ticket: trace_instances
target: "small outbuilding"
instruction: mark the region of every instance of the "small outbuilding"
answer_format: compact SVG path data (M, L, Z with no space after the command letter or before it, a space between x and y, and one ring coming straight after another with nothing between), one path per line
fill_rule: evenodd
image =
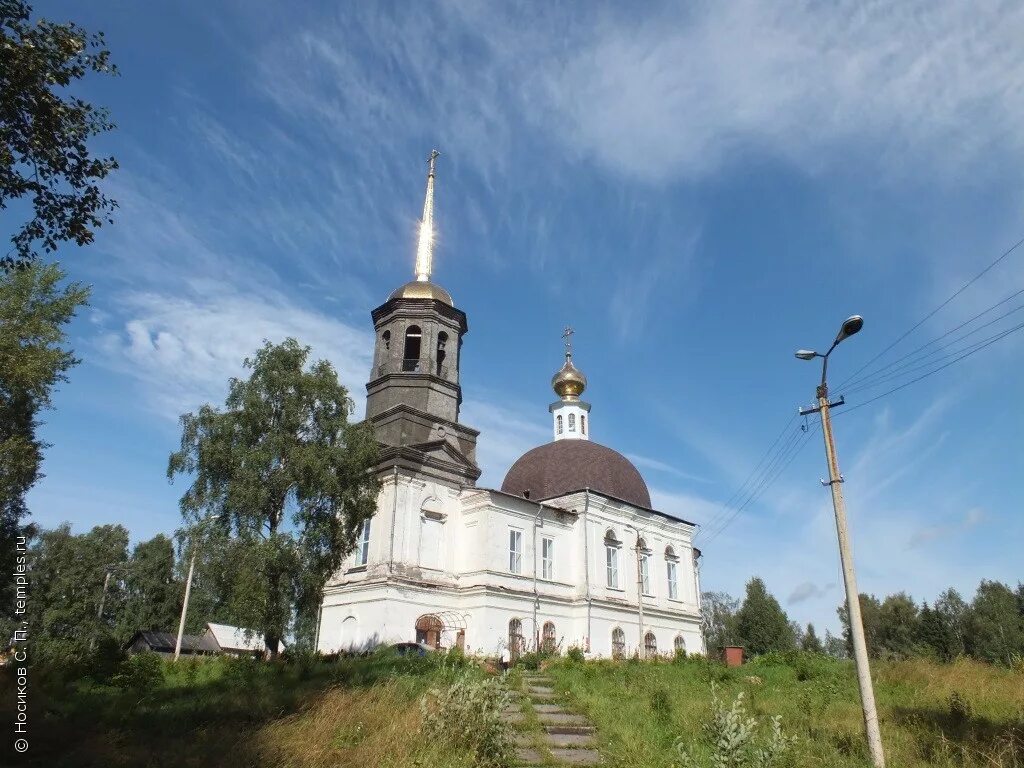
M171 632L138 630L124 646L125 650L131 654L146 652L156 653L162 656L173 656L176 649L177 635ZM198 656L216 655L220 652L216 644L207 638L205 635L182 635L181 655Z
M234 656L246 656L263 657L266 651L266 646L263 636L255 631L224 624L208 623L202 637L205 642L215 647L218 653ZM278 651L283 650L283 645L279 644Z

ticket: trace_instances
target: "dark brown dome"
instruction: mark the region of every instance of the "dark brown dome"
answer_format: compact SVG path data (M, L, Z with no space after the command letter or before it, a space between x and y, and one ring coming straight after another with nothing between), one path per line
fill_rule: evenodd
M501 488L503 492L521 496L528 494L531 499L542 500L589 488L594 491L649 509L651 505L649 492L645 481L632 463L616 451L588 440L565 439L555 441L530 450L516 461L506 475Z

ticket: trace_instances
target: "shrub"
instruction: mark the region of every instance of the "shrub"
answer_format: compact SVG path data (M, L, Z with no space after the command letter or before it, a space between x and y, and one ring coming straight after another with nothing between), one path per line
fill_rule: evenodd
M538 670L541 661L544 657L539 652L529 652L521 655L516 662L517 665L522 667L527 670Z
M571 661L577 663L583 662L585 658L583 649L577 646L572 646L568 648L566 656Z
M146 694L156 689L164 680L164 662L157 654L145 652L130 656L120 666L118 673L113 676L111 683L116 687L133 691L139 694Z
M430 691L421 701L424 734L429 737L456 747L470 750L474 755L474 765L484 768L500 768L508 764L512 755L511 729L501 720L501 714L512 702L511 695L497 678L477 678L469 674L465 674L449 687Z
M684 768L698 768L703 765L719 768L770 768L779 764L795 742L797 738L784 736L781 727L781 717L772 717L767 735L759 735L758 722L754 717L748 716L743 701L744 694L740 692L730 706L726 707L718 697L716 688L712 685L712 717L704 727L704 734L710 748L710 761L700 761L692 748L680 738L675 742L680 764Z

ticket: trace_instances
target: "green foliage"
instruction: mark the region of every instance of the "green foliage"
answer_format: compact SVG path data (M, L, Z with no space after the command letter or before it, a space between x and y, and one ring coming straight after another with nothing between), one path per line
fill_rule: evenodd
M704 630L707 648L712 652L723 646L737 644L738 636L736 622L736 615L740 602L724 592L704 592L701 596L701 600Z
M35 258L36 242L47 252L55 251L61 242L72 241L82 246L93 241L93 230L109 221L116 203L104 195L97 183L118 166L112 157L93 157L88 150L88 139L114 128L105 109L97 108L68 92L87 73L116 74L101 32L93 35L73 23L58 24L42 19L30 20L31 8L22 0L0 0L0 139L0 209L9 208L10 201L25 198L31 201L33 216L11 235L12 251L0 258L0 271L29 265Z
M184 474L193 480L181 500L182 515L209 556L223 592L217 599L238 623L261 631L271 648L285 635L294 611L307 615L319 604L323 585L353 547L358 528L374 513L379 484L369 471L377 462L377 444L367 423L349 424L352 402L330 363L321 360L305 370L310 349L289 338L277 346L268 342L244 366L252 372L247 379L231 379L224 410L205 405L196 413L183 415L181 449L169 456L168 477ZM194 526L209 515L217 516L214 524Z
M142 695L150 693L163 683L164 677L164 661L156 654L147 652L131 655L121 664L117 674L113 676L111 683L116 687Z
M566 657L570 660L577 663L582 663L585 659L585 657L583 649L576 645L568 647Z
M808 623L806 631L801 640L801 649L808 652L813 653L820 654L824 653L824 648L816 633L812 623Z
M166 631L176 628L183 597L183 584L175 578L175 560L173 543L167 536L160 534L154 538L137 544L125 572L124 586L125 596L124 608L118 621L120 639L126 642L137 630L159 630Z
M780 716L773 716L767 734L759 734L757 719L748 715L743 700L745 695L741 691L727 708L719 698L716 688L712 687L712 715L704 727L704 736L710 747L709 760L700 760L696 753L682 736L676 743L680 764L684 768L696 768L703 765L719 768L770 768L778 764L796 742L796 737L788 737L783 734Z
M128 531L122 526L97 526L85 534L72 534L70 525L66 523L53 530L43 532L33 543L28 552L31 593L27 617L33 632L33 658L42 664L56 659L70 663L73 658L87 665L92 652L107 638L113 638L116 618L122 610L124 595L121 578L127 559ZM102 599L105 576L108 572L112 574L107 587L106 597ZM101 599L103 603L102 617L97 615Z
M991 662L1010 664L1014 653L1024 653L1024 622L1016 596L1008 586L999 582L982 580L971 606L968 619L967 650L976 658Z
M749 655L757 655L773 651L782 651L792 649L796 643L787 617L778 602L767 590L763 581L756 577L747 582L745 599L736 616L736 629L739 640Z
M427 737L448 743L454 746L471 750L475 758L475 765L485 768L500 768L509 764L512 756L512 744L510 728L502 721L501 714L512 702L512 696L496 677L482 679L469 675L463 675L448 687L431 690L421 701L424 732Z
M859 599L866 644L868 655L873 658L878 658L882 649L880 636L881 630L881 602L874 596L861 593ZM836 609L843 628L843 636L846 646L846 655L852 657L853 653L852 637L850 633L849 622L849 614L845 602Z
M68 372L78 361L67 347L65 327L89 296L88 289L77 283L62 285L66 274L56 265L34 265L28 268L0 273L0 574L0 601L6 606L13 606L13 575L17 566L15 544L18 536L30 536L31 530L21 528L29 513L25 501L27 493L42 478L41 465L44 451L48 446L38 436L41 412L51 407L51 396L58 383L66 381ZM0 629L5 639L11 637L14 628L7 621L8 611L4 611Z
M902 659L914 655L917 650L917 641L920 634L918 607L910 596L903 591L887 597L880 605L877 630L878 644L877 652L888 658Z

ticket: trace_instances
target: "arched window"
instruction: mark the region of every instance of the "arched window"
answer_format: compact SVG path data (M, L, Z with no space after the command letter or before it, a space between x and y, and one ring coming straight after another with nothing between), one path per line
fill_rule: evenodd
M382 335L382 341L385 349L388 350L390 349L391 334L391 330L385 330Z
M586 415L580 415L580 430L581 434L586 435Z
M446 357L446 347L448 340L448 334L442 331L438 335L437 343L436 366L436 375L440 376L444 376L444 369L443 364Z
M674 640L674 649L677 656L685 655L686 651L684 639L682 635L677 635Z
M555 636L555 625L549 621L544 623L542 631L542 650L547 653L554 653L556 645Z
M667 546L665 552L668 595L669 599L674 600L678 600L678 576L677 563L678 559L675 554L674 550L671 546Z
M415 325L410 325L406 331L403 358L403 371L415 371L419 370L420 362L422 333L420 327Z
M575 431L575 414L571 413L568 416L568 431Z
M362 523L357 539L356 560L356 566L363 566L367 564L368 558L370 535L370 520L368 519Z
M621 544L617 538L613 530L609 529L606 533L604 542L606 550L606 580L607 586L614 589L618 589L619 585L618 574L618 563L619 551Z
M612 633L612 657L617 659L623 657L625 653L625 636L624 631L620 628L616 627Z
M516 617L510 620L508 627L508 641L510 657L510 661L516 661L522 653L524 648L522 628L522 621Z
M558 435L563 433L563 416L558 414L556 418L557 430Z
M656 637L653 632L646 632L644 639L644 649L646 658L652 658L657 655L657 646Z

